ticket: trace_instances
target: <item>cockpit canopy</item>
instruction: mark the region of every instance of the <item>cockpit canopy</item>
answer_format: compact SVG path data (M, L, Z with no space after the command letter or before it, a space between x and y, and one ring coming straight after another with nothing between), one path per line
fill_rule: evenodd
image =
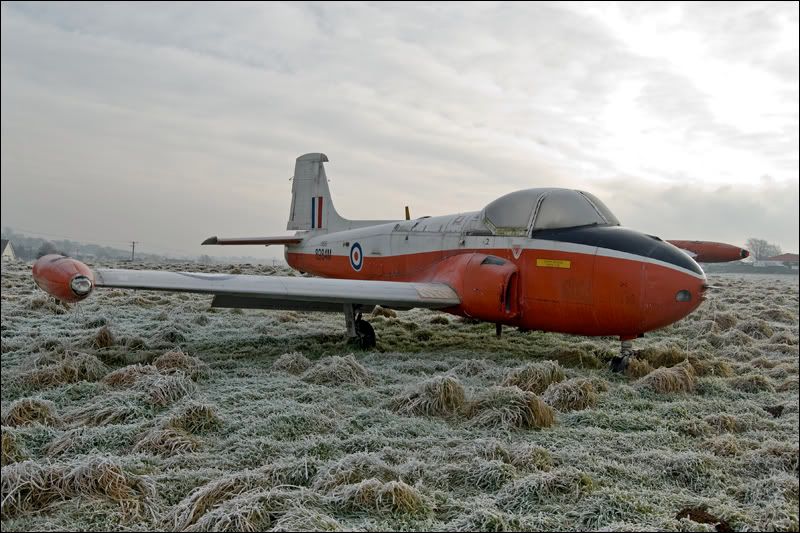
M482 212L480 219L497 235L512 235L527 236L539 230L565 228L589 225L620 225L619 221L613 214L598 198L587 192L569 189L553 188L534 188L514 192L501 197L487 205Z

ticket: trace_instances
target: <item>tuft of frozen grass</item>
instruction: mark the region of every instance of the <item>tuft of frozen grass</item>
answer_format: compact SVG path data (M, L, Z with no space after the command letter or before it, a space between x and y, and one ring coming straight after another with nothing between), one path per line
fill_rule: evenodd
M523 471L531 471L536 470L547 471L551 470L554 465L554 460L552 454L545 448L531 444L519 444L511 447L508 460L510 464Z
M738 320L734 314L722 312L717 312L713 318L713 320L719 330L723 331L728 330L736 326Z
M693 367L687 361L672 367L661 367L641 378L634 384L636 388L647 390L663 394L676 392L689 393L693 391L695 386L695 375Z
M515 428L543 428L552 426L555 422L555 414L553 409L532 392L522 390L518 387L495 386L487 389L481 393L467 406L467 415L470 419L469 425L480 427Z
M38 423L43 425L56 426L61 425L61 420L57 413L55 404L51 401L34 398L23 398L13 402L9 407L7 411L2 414L2 425L14 427Z
M598 400L598 396L591 381L581 378L577 378L550 385L544 393L542 397L545 403L560 411L565 412L580 410L595 406Z
M756 393L765 391L774 393L775 389L768 377L762 374L752 373L742 376L738 376L728 380L731 387L737 390L748 393Z
M308 532L312 531L316 532L327 531L344 531L345 529L340 523L330 516L320 511L303 506L296 506L291 508L280 516L275 522L270 531L277 532L291 532L304 531Z
M402 414L410 414L434 416L449 416L460 410L465 402L465 394L463 385L455 376L449 375L432 377L412 389L393 399L392 404L395 411Z
M52 353L39 359L45 366L40 366L26 373L22 377L26 382L38 388L48 388L81 381L97 381L108 373L109 368L96 357L89 354L71 351L67 351L63 353Z
M682 350L672 347L651 346L640 350L637 354L638 358L646 360L653 368L670 367L677 365L688 359L688 354Z
M626 376L633 379L637 379L646 375L653 371L653 368L647 360L643 359L634 358L629 359L625 372Z
M174 324L166 324L156 331L150 338L151 345L163 348L186 342L185 332L180 329Z
M547 472L536 472L504 486L497 495L498 506L509 511L528 513L537 512L543 504L576 501L593 490L595 484L589 475L573 468L568 467Z
M272 365L272 369L276 371L280 371L296 375L302 374L304 372L311 366L311 361L300 352L283 353Z
M780 307L774 307L760 312L758 317L767 321L773 321L791 324L795 320L795 316L789 311Z
M47 296L34 296L29 302L29 308L33 310L44 310L54 314L65 314L70 308L69 304L60 302L54 298Z
M197 387L193 380L180 371L175 373L170 375L157 375L149 376L139 382L137 386L139 390L145 393L149 403L156 406L164 407L187 395L193 394Z
M800 381L796 375L795 377L787 380L777 387L777 392L795 392L800 391Z
M598 369L603 367L603 363L593 354L579 347L574 348L561 348L551 355L562 365L569 367L578 367L583 368Z
M705 439L703 443L703 448L710 451L716 456L729 457L741 456L745 451L750 450L755 443L742 439L730 434L722 434Z
M204 326L209 324L210 320L207 314L203 313L200 313L195 316L192 320L193 323L199 325Z
M180 350L173 350L163 354L153 361L153 365L161 372L167 374L178 373L182 373L188 376L193 380L209 377L210 371L209 367L206 363L195 357L187 354Z
M485 359L468 359L461 362L451 369L450 373L464 377L478 376L487 372L495 366L492 362Z
M689 361L698 376L711 376L730 377L734 375L733 367L726 361L720 358L708 359L701 359L694 357L689 357Z
M761 319L753 318L737 324L737 328L751 337L755 339L769 339L774 333L774 331L768 323Z
M229 500L224 501L207 512L195 523L188 527L183 531L240 531L253 532L271 530L276 517L281 516L297 505L298 494L294 491L278 488L269 489L255 488L234 496Z
M524 531L524 528L518 516L501 511L492 505L480 505L469 509L446 528L446 531L471 531L494 532Z
M151 376L159 374L159 370L154 366L150 365L135 364L123 367L109 373L101 380L106 384L112 387L131 387L141 379L146 376Z
M785 330L781 330L774 334L770 339L770 343L775 344L781 344L791 346L798 346L798 334L793 334Z
M9 464L23 461L27 458L27 454L23 449L17 439L16 433L10 428L4 426L2 429L2 466L4 467Z
M167 427L169 428L154 428L146 433L138 440L133 449L134 453L144 451L167 456L183 453L196 451L200 445L199 441L194 437L183 430Z
M139 396L120 391L103 397L98 397L87 403L79 406L74 410L67 413L65 417L66 421L73 425L80 425L97 426L130 422L137 419L145 418L151 413L143 407L143 395Z
M398 473L382 459L372 454L364 452L359 452L345 457L337 461L332 462L318 473L313 485L315 489L326 492L343 485L353 484L370 478L374 478L384 481L399 479Z
M103 456L93 456L83 460L67 463L48 464L31 461L11 464L3 468L2 485L2 517L6 518L40 510L54 502L67 500L80 496L105 498L120 505L124 515L131 516L141 516L142 512L151 510L151 501L155 495L154 483L149 478L132 474L125 471L116 459Z
M479 458L474 458L468 465L465 470L464 481L468 486L475 487L489 491L496 491L507 482L517 477L517 469L512 465L500 460L486 460Z
M371 478L352 485L341 486L332 493L331 500L337 504L349 509L360 511L374 511L380 513L395 513L416 514L425 512L429 509L423 497L418 490L401 481L392 481L384 482L377 479Z
M537 363L530 363L514 369L508 373L503 381L502 385L508 387L512 387L516 386L524 391L528 391L537 394L544 392L550 384L565 380L565 375L558 362L550 360Z
M328 385L348 384L361 385L363 386L372 384L374 381L367 369L358 362L352 353L344 357L336 356L326 357L320 360L303 374L301 379L309 383Z
M104 348L108 348L114 345L116 341L115 337L107 326L103 325L97 332L94 337L92 341L92 347L101 349Z
M718 433L730 432L731 433L740 433L749 430L750 428L748 424L736 416L722 413L705 416L704 421L714 430Z
M192 526L209 511L230 499L245 492L251 485L252 472L246 471L220 477L194 490L174 507L167 518L174 531L185 531Z
M397 318L397 313L393 309L385 308L376 305L371 314L373 317L380 316L387 318Z
M212 405L191 401L178 409L168 420L167 425L170 427L185 431L192 434L199 434L218 429L222 426L222 421L217 413L217 409Z

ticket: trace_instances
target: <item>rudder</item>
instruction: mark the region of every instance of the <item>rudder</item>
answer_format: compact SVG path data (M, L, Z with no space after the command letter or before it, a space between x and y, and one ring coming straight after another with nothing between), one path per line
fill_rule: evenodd
M324 153L308 153L297 158L293 180L292 191L292 201L287 230L335 231L346 222L338 214L334 208L323 163L329 161Z

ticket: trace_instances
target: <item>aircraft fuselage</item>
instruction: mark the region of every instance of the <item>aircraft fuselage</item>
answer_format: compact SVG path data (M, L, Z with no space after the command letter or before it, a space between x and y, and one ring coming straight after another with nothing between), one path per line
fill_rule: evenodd
M463 303L447 312L532 330L542 330L584 335L612 335L629 339L679 320L693 311L703 300L706 278L699 266L683 252L658 238L618 226L592 226L539 231L528 237L494 235L484 231L470 231L470 222L477 219L478 211L453 215L392 222L336 232L304 234L303 243L286 246L286 261L295 269L322 277L409 282L441 281L458 288Z

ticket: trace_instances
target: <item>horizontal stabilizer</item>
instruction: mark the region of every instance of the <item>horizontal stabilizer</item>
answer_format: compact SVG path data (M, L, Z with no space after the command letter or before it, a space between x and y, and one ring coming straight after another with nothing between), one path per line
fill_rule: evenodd
M273 237L254 237L232 238L220 238L214 236L203 241L202 245L263 245L267 246L272 245L283 245L298 244L302 242L302 238L293 236Z

